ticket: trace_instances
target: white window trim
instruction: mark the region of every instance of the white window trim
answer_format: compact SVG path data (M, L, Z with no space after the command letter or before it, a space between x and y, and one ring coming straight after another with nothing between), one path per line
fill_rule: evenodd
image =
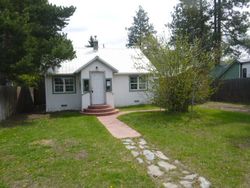
M57 77L52 77L52 81L53 87L52 86L53 90L53 94L72 94L76 93L76 84L75 77L73 76L55 76ZM55 78L59 78L63 80L63 89L62 93L61 91L57 92L55 89L56 84L55 83ZM66 91L66 88L65 79L69 79L67 78L72 78L73 80L73 91Z
M145 75L130 75L129 78L129 91L146 91L147 89L148 84L147 83L147 76ZM136 85L137 83L137 88L136 89L132 89L131 86L131 82L130 78L132 77L136 77L137 78L137 82ZM145 89L139 89L140 81L139 77L140 78L141 77L145 77L145 82L142 83L145 83Z

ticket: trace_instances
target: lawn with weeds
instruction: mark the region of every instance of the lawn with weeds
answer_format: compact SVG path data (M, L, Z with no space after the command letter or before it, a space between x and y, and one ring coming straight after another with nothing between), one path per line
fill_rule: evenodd
M194 112L190 113L174 114L170 114L166 112L155 112L133 113L120 116L119 119L126 123L144 135L145 139L160 149L171 158L180 160L181 161L192 170L207 178L208 180L212 182L213 187L230 188L243 187L247 188L250 187L250 115L238 112L232 112L210 109L204 109L196 107Z
M37 119L27 120L17 118L0 123L0 187L108 187L155 187L156 185L147 174L145 169L136 162L128 150L126 150L120 140L113 138L95 117L83 116L76 112L69 112L65 113L57 113Z

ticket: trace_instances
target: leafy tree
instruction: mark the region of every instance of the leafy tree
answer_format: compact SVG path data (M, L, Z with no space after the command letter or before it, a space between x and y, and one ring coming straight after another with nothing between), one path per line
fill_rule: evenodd
M208 50L212 48L211 41L211 27L209 24L210 16L208 12L209 12L209 5L207 1L205 0L180 0L180 3L175 7L175 11L172 15L173 20L171 24L169 24L169 26L172 32L171 41L172 45L176 40L177 38L184 37L188 37L188 42L192 43L198 38L202 43L202 47Z
M210 78L210 72L213 66L212 54L201 49L201 42L198 40L193 41L191 46L188 40L188 37L182 38L176 38L175 47L170 46L164 42L160 42L152 36L149 37L145 43L150 46L149 50L145 49L144 52L150 60L153 66L147 66L146 68L151 74L149 84L151 87L149 90L153 97L153 102L166 109L170 112L185 112L189 110L189 106L194 104L197 102L204 102L208 98L211 93L210 85L212 80Z
M19 84L32 84L38 80L41 75L45 73L48 68L58 66L62 61L74 58L75 53L71 41L67 39L66 34L62 33L62 29L67 25L68 19L75 11L75 7L63 7L49 4L47 0L39 0L35 1L29 0L25 0L21 1L17 0L1 0L0 5L0 74L4 74L5 78L16 82Z
M139 6L139 10L136 12L136 16L132 19L134 20L131 27L128 28L128 43L127 45L128 47L137 46L137 45L141 47L142 42L145 38L151 34L157 33L156 32L152 24L149 23L149 18L147 15L147 11L146 13L142 7L143 6Z

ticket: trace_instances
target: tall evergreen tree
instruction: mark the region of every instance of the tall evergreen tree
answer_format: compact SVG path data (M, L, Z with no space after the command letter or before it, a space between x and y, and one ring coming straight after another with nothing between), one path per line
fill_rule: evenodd
M173 20L171 24L169 24L172 34L171 39L171 43L174 44L178 37L179 38L187 37L189 42L192 43L198 38L203 43L202 46L206 49L210 49L211 47L210 41L211 39L211 26L209 25L210 15L208 14L209 10L209 6L206 0L180 0L180 3L175 7L175 11L172 15Z
M247 50L250 50L249 41L249 37L247 34L250 24L249 19L249 15L250 15L249 11L243 9L250 6L250 0L214 0L212 10L214 18L213 25L214 33L213 38L214 36L214 45L215 49L219 52L217 59L218 63L223 54L222 50L224 50L224 54L227 55L229 54L235 56L239 56L240 52L239 50L243 48Z
M171 42L174 43L178 37L183 36L187 36L191 44L196 37L202 41L203 41L203 47L209 50L212 49L216 52L216 62L219 63L222 56L229 55L236 57L238 57L240 53L240 49L250 50L250 39L247 33L250 25L249 22L249 16L250 14L245 8L249 6L250 0L215 0L211 1L201 0L180 0L180 3L176 7L174 12L172 16L173 20L169 26L172 32Z
M88 43L90 44L86 45L86 47L90 47L88 48L93 47L94 47L94 40L93 36L90 36ZM96 39L96 36L95 37Z
M148 36L152 34L156 33L152 24L150 23L149 22L149 18L147 15L147 11L146 13L142 7L143 6L139 6L139 10L136 12L136 16L134 16L132 26L128 28L128 42L127 46L130 47L135 46L139 46L141 47L143 40Z
M47 0L21 0L23 1L15 0L4 0L0 2L0 74L4 74L6 79L14 81L20 84L25 83L30 83L35 81L50 67L58 66L62 61L74 58L74 52L72 44L70 40L68 40L66 34L62 33L62 29L68 24L68 18L74 13L75 9L74 7L63 7L49 4Z

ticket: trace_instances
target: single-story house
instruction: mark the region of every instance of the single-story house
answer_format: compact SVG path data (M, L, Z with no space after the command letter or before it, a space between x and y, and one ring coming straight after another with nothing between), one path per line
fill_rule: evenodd
M212 73L213 78L217 79L226 80L231 79L246 78L250 78L250 61L235 61L230 64L221 63L221 64L216 65Z
M50 68L45 76L46 109L47 112L66 110L77 110L81 111L88 108L89 106L108 105L111 107L125 106L150 103L150 101L146 91L148 87L147 77L148 71L136 67L137 63L142 64L146 64L150 63L140 50L135 48L113 49L104 48L100 49L86 48L76 49L76 58L70 61L61 63L61 67Z

